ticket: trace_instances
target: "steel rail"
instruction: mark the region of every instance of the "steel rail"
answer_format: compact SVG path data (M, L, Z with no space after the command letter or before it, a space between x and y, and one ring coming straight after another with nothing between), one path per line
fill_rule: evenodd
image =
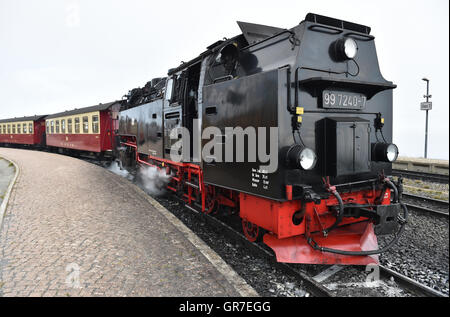
M443 211L434 209L427 207L420 206L412 203L406 202L407 207L412 210L428 213L434 214L436 215L449 217L449 202L447 201L439 200L422 196L406 193L402 193L403 197L407 200L411 200L420 201L430 206L435 206L440 209L445 209L448 211Z
M381 265L379 265L380 270L380 274L385 276L387 278L393 277L398 284L410 291L416 295L420 295L428 297L449 297L447 295L435 290L430 287L420 283L404 275L386 267Z
M434 174L421 172L402 170L394 169L392 171L393 176L401 176L407 178L433 182L445 184L449 184L449 175L438 174Z
M409 210L411 210L423 212L437 215L442 216L449 217L449 213L444 212L427 208L425 207L415 205L406 203L405 205L407 206Z

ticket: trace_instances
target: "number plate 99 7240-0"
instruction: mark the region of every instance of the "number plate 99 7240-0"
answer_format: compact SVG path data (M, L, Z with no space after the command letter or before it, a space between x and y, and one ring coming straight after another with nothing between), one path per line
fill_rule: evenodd
M323 108L349 109L353 110L358 109L364 109L366 105L367 97L361 94L345 92L332 91L324 90L322 97L322 104Z

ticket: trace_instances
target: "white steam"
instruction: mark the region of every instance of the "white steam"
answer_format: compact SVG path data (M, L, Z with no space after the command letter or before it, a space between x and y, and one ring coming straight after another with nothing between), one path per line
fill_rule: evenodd
M129 180L133 180L133 175L124 168L122 170L120 167L119 162L115 161L108 167L108 170L112 172L117 175L124 177L122 178L126 178Z
M115 174L125 178L128 178L130 174L126 169L121 169L118 162L116 161L114 161L107 169Z
M141 166L139 170L139 176L140 181L146 192L152 195L157 196L164 194L171 177L171 175L166 175L166 171L163 169L159 170L155 167L147 166Z

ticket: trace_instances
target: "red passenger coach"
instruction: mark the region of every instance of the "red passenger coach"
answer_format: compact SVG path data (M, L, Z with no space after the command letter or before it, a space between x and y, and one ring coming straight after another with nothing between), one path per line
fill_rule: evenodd
M45 116L41 115L41 116L24 117L20 118L6 119L0 120L0 144L13 144L28 145L32 146L39 145L45 146Z
M117 118L121 103L120 101L119 101L63 112L46 117L46 136L47 146L57 148L62 152L80 151L91 152L98 154L111 154L114 146L114 131L117 130Z

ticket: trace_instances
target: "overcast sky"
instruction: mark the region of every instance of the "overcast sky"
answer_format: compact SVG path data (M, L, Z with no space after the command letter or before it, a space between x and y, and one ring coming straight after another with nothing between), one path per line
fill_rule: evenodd
M119 99L132 88L143 85L152 78L165 76L168 69L179 65L180 61L188 61L204 51L207 46L224 37L230 37L241 33L235 21L243 21L288 28L295 26L310 12L316 13L370 26L375 37L381 70L385 78L399 86L394 92L394 142L398 144L402 155L421 157L424 151L425 112L420 111L420 102L424 101L425 83L421 79L425 76L431 80L431 91L434 110L430 111L429 157L445 159L449 158L449 0L380 0L374 1L350 0L278 1L254 0L199 1L77 0L0 0L0 91L2 99L0 106L0 118L53 113Z

